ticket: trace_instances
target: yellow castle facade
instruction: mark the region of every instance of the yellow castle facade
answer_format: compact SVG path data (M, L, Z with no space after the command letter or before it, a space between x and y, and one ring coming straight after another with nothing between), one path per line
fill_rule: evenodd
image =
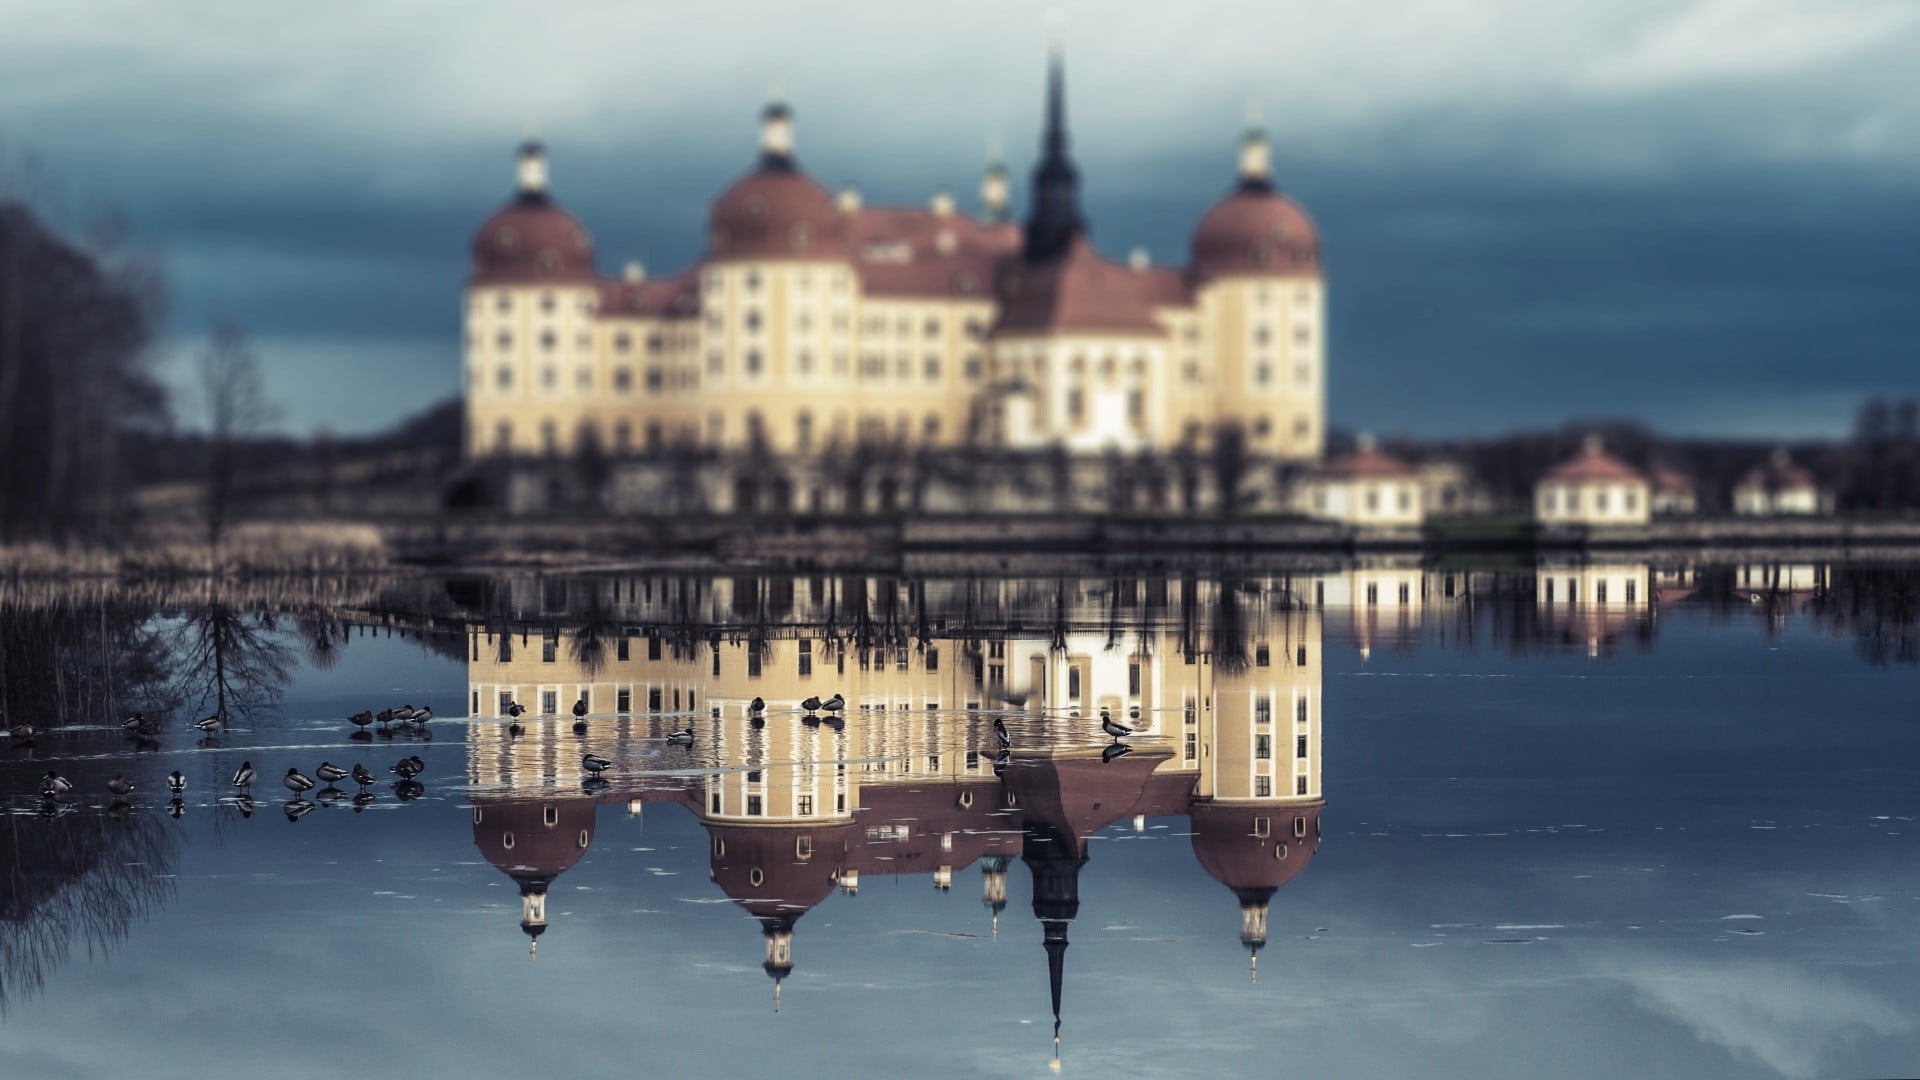
M1255 456L1317 460L1325 442L1326 316L1318 234L1303 210L1274 187L1267 136L1255 126L1245 134L1233 186L1197 222L1185 266L1154 265L1142 252L1118 263L1093 250L1067 145L1064 75L1057 51L1049 66L1045 129L1024 224L1012 220L1009 174L996 160L986 168L973 214L939 191L923 207L869 207L852 188L831 193L799 167L792 110L776 101L762 113L758 164L712 202L701 260L675 276L651 277L635 263L610 278L596 269L592 239L552 193L545 147L532 141L520 148L515 195L476 232L464 300L466 438L469 455L661 454L681 448L796 457L856 449L1064 448L1076 454L1205 446L1229 431Z

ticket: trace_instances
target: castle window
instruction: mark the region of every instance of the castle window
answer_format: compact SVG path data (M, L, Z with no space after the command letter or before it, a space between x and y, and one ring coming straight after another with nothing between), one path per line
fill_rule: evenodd
M557 452L557 431L556 426L552 420L543 420L540 428L542 451L550 455Z
M496 344L497 348L503 351L510 349L512 344L512 336L508 331L502 330L496 336Z
M556 347L557 341L557 335L551 330L541 331L539 338L539 344L542 350L547 351L551 351Z
M502 837L502 847L508 850L512 850L515 846L515 838L513 833L505 833Z
M708 376L718 378L724 372L724 354L718 350L709 351L707 359Z
M1296 795L1304 796L1308 794L1308 782L1306 776L1296 777Z
M811 835L803 835L796 838L795 850L796 858L802 861L810 860L813 853L813 847ZM802 814L811 814L811 798L805 796L804 800L807 805L807 809L803 810Z
M1272 795L1271 777L1263 775L1255 777L1255 797L1268 797Z
M796 361L797 370L801 374L810 376L813 372L813 356L811 352L806 350L802 350L797 354Z
M614 450L624 456L632 451L632 432L630 422L624 419L616 421L614 428Z
M590 391L592 387L592 372L590 367L579 367L576 372L576 389L580 391Z
M512 425L510 421L502 420L497 423L495 433L495 449L505 452L511 448L512 440Z
M1271 340L1271 330L1267 325L1261 324L1254 329L1253 336L1253 340L1256 346L1265 346L1269 344Z
M613 343L616 351L623 354L629 351L631 347L631 338L627 333L623 332L615 335Z
M539 270L544 274L550 275L556 272L558 267L558 260L552 252L544 251L539 256L537 261Z
M554 295L550 292L543 292L539 299L539 304L540 310L544 313L550 313L554 311L556 304Z
M1270 835L1271 829L1271 821L1269 817L1262 816L1253 818L1253 835L1257 837L1266 837Z
M541 368L540 378L541 388L549 390L553 389L557 383L557 370L551 366Z
M1067 392L1066 406L1069 422L1078 425L1084 420L1084 391L1078 387L1073 387Z
M747 812L748 816L762 816L762 796L758 795L749 795L747 798ZM755 873L756 877L759 873L756 869ZM753 884L760 884L757 880Z
M1268 385L1271 380L1271 367L1268 363L1262 362L1255 367L1255 379L1256 383L1262 386Z
M559 813L557 807L549 805L543 808L543 820L545 825L549 827L556 825L559 819Z
M503 391L509 390L513 383L513 369L506 365L501 365L497 372L497 381L499 389Z
M495 305L497 311L503 314L511 310L512 302L510 294L504 291L496 295Z
M963 364L963 372L966 379L970 381L977 381L981 376L981 362L978 354L968 353L965 358Z
M752 291L758 290L761 285L761 278L758 271L749 271L744 279L744 283L747 290ZM760 205L756 200L754 203L750 203L750 207Z
M814 804L812 795L802 795L797 797L796 810L797 816L812 816L814 812Z
M931 338L938 337L940 332L940 323L938 319L934 317L928 317L924 324L924 333L926 337Z
M758 376L762 373L763 363L763 357L758 349L749 349L745 355L745 369L748 375Z
M1256 418L1252 426L1254 437L1265 439L1270 435L1271 431L1270 419L1264 415Z
M941 373L940 357L936 354L927 354L924 363L925 378L929 381L938 381Z
M744 326L750 332L758 332L762 326L762 317L758 309L749 309L744 316Z
M663 351L663 342L662 335L656 332L648 334L645 345L648 355L657 355Z

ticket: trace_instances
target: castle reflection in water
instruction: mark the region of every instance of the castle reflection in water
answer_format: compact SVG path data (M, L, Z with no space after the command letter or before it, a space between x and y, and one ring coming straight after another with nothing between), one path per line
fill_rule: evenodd
M462 606L489 614L467 625L474 842L521 890L521 928L535 940L548 929L545 895L591 846L599 806L680 805L706 830L711 881L761 924L765 971L778 983L794 970L796 930L810 910L876 876L918 875L945 892L973 866L996 935L1014 862L1026 866L1057 1008L1064 961L1092 836L1115 823L1186 817L1195 862L1239 908L1239 937L1257 965L1276 893L1307 867L1321 839L1322 651L1327 642L1402 648L1421 634L1494 634L1519 647L1605 652L1622 640L1649 641L1660 607L1701 589L1692 570L1584 562L1486 574L1389 564L1259 579L1169 578L914 581L858 577L630 577L522 579L484 583ZM1724 583L1782 610L1822 585L1823 569L1736 567ZM579 766L584 748L616 759L610 783L593 784ZM844 714L808 714L801 701L844 694ZM1103 716L1135 729L1123 754L1100 728ZM529 710L514 735L505 709L515 701ZM666 740L690 724L696 735L691 749ZM994 720L1005 722L1012 746L1002 754ZM578 732L572 708L583 700L589 715Z
M1269 902L1308 865L1319 841L1322 615L1264 584L1102 583L1097 599L1081 583L975 582L939 587L857 579L634 580L592 582L591 623L569 625L552 610L582 597L533 596L548 624L525 631L479 625L469 630L470 705L479 719L468 738L475 843L520 886L523 930L535 939L548 929L545 894L592 844L597 807L672 803L698 816L707 834L711 880L762 926L765 971L779 984L795 967L794 936L803 917L835 892L856 896L864 878L915 874L944 892L975 865L991 931L997 933L1014 862L1026 865L1056 999L1092 836L1114 822L1188 816L1195 860L1238 901L1240 939L1255 956L1266 943ZM615 758L614 780L598 790L579 770L583 747ZM848 700L843 714L808 714L799 703L840 693ZM514 736L504 709L517 700L531 711ZM1101 731L1103 717L1135 730L1120 743ZM690 750L665 739L691 723L696 737ZM590 716L577 734L572 707L584 698ZM1011 746L1002 751L994 721L1004 722Z

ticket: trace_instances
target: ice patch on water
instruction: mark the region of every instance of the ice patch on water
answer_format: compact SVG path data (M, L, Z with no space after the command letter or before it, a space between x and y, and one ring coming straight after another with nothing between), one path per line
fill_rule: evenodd
M1735 920L1756 920L1764 918L1761 914L1742 913L1725 915L1721 917L1722 921Z

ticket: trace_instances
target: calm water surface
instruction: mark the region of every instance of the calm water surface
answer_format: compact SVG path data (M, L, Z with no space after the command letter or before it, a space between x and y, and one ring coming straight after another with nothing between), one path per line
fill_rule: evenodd
M353 1068L379 1075L486 1076L636 1068L657 1075L1047 1075L1903 1075L1920 1068L1920 871L1920 667L1913 665L1918 572L1897 567L1620 565L1475 571L1383 566L1274 577L936 580L646 575L278 584L226 590L23 591L0 602L0 663L8 720L40 729L0 757L8 810L0 840L0 1076L211 1076ZM372 767L381 782L289 796L280 777L324 762ZM353 737L352 712L430 705L432 722ZM129 738L118 724L136 708L162 721L153 739ZM36 793L49 768L76 785L54 805ZM250 805L228 783L243 760L259 770ZM226 726L206 738L187 725L225 705ZM839 692L846 709L808 713L801 701ZM426 766L412 785L388 769L413 754ZM137 786L119 806L104 785L117 773ZM177 768L189 787L173 808L163 778ZM612 762L598 782L581 768L586 752Z

